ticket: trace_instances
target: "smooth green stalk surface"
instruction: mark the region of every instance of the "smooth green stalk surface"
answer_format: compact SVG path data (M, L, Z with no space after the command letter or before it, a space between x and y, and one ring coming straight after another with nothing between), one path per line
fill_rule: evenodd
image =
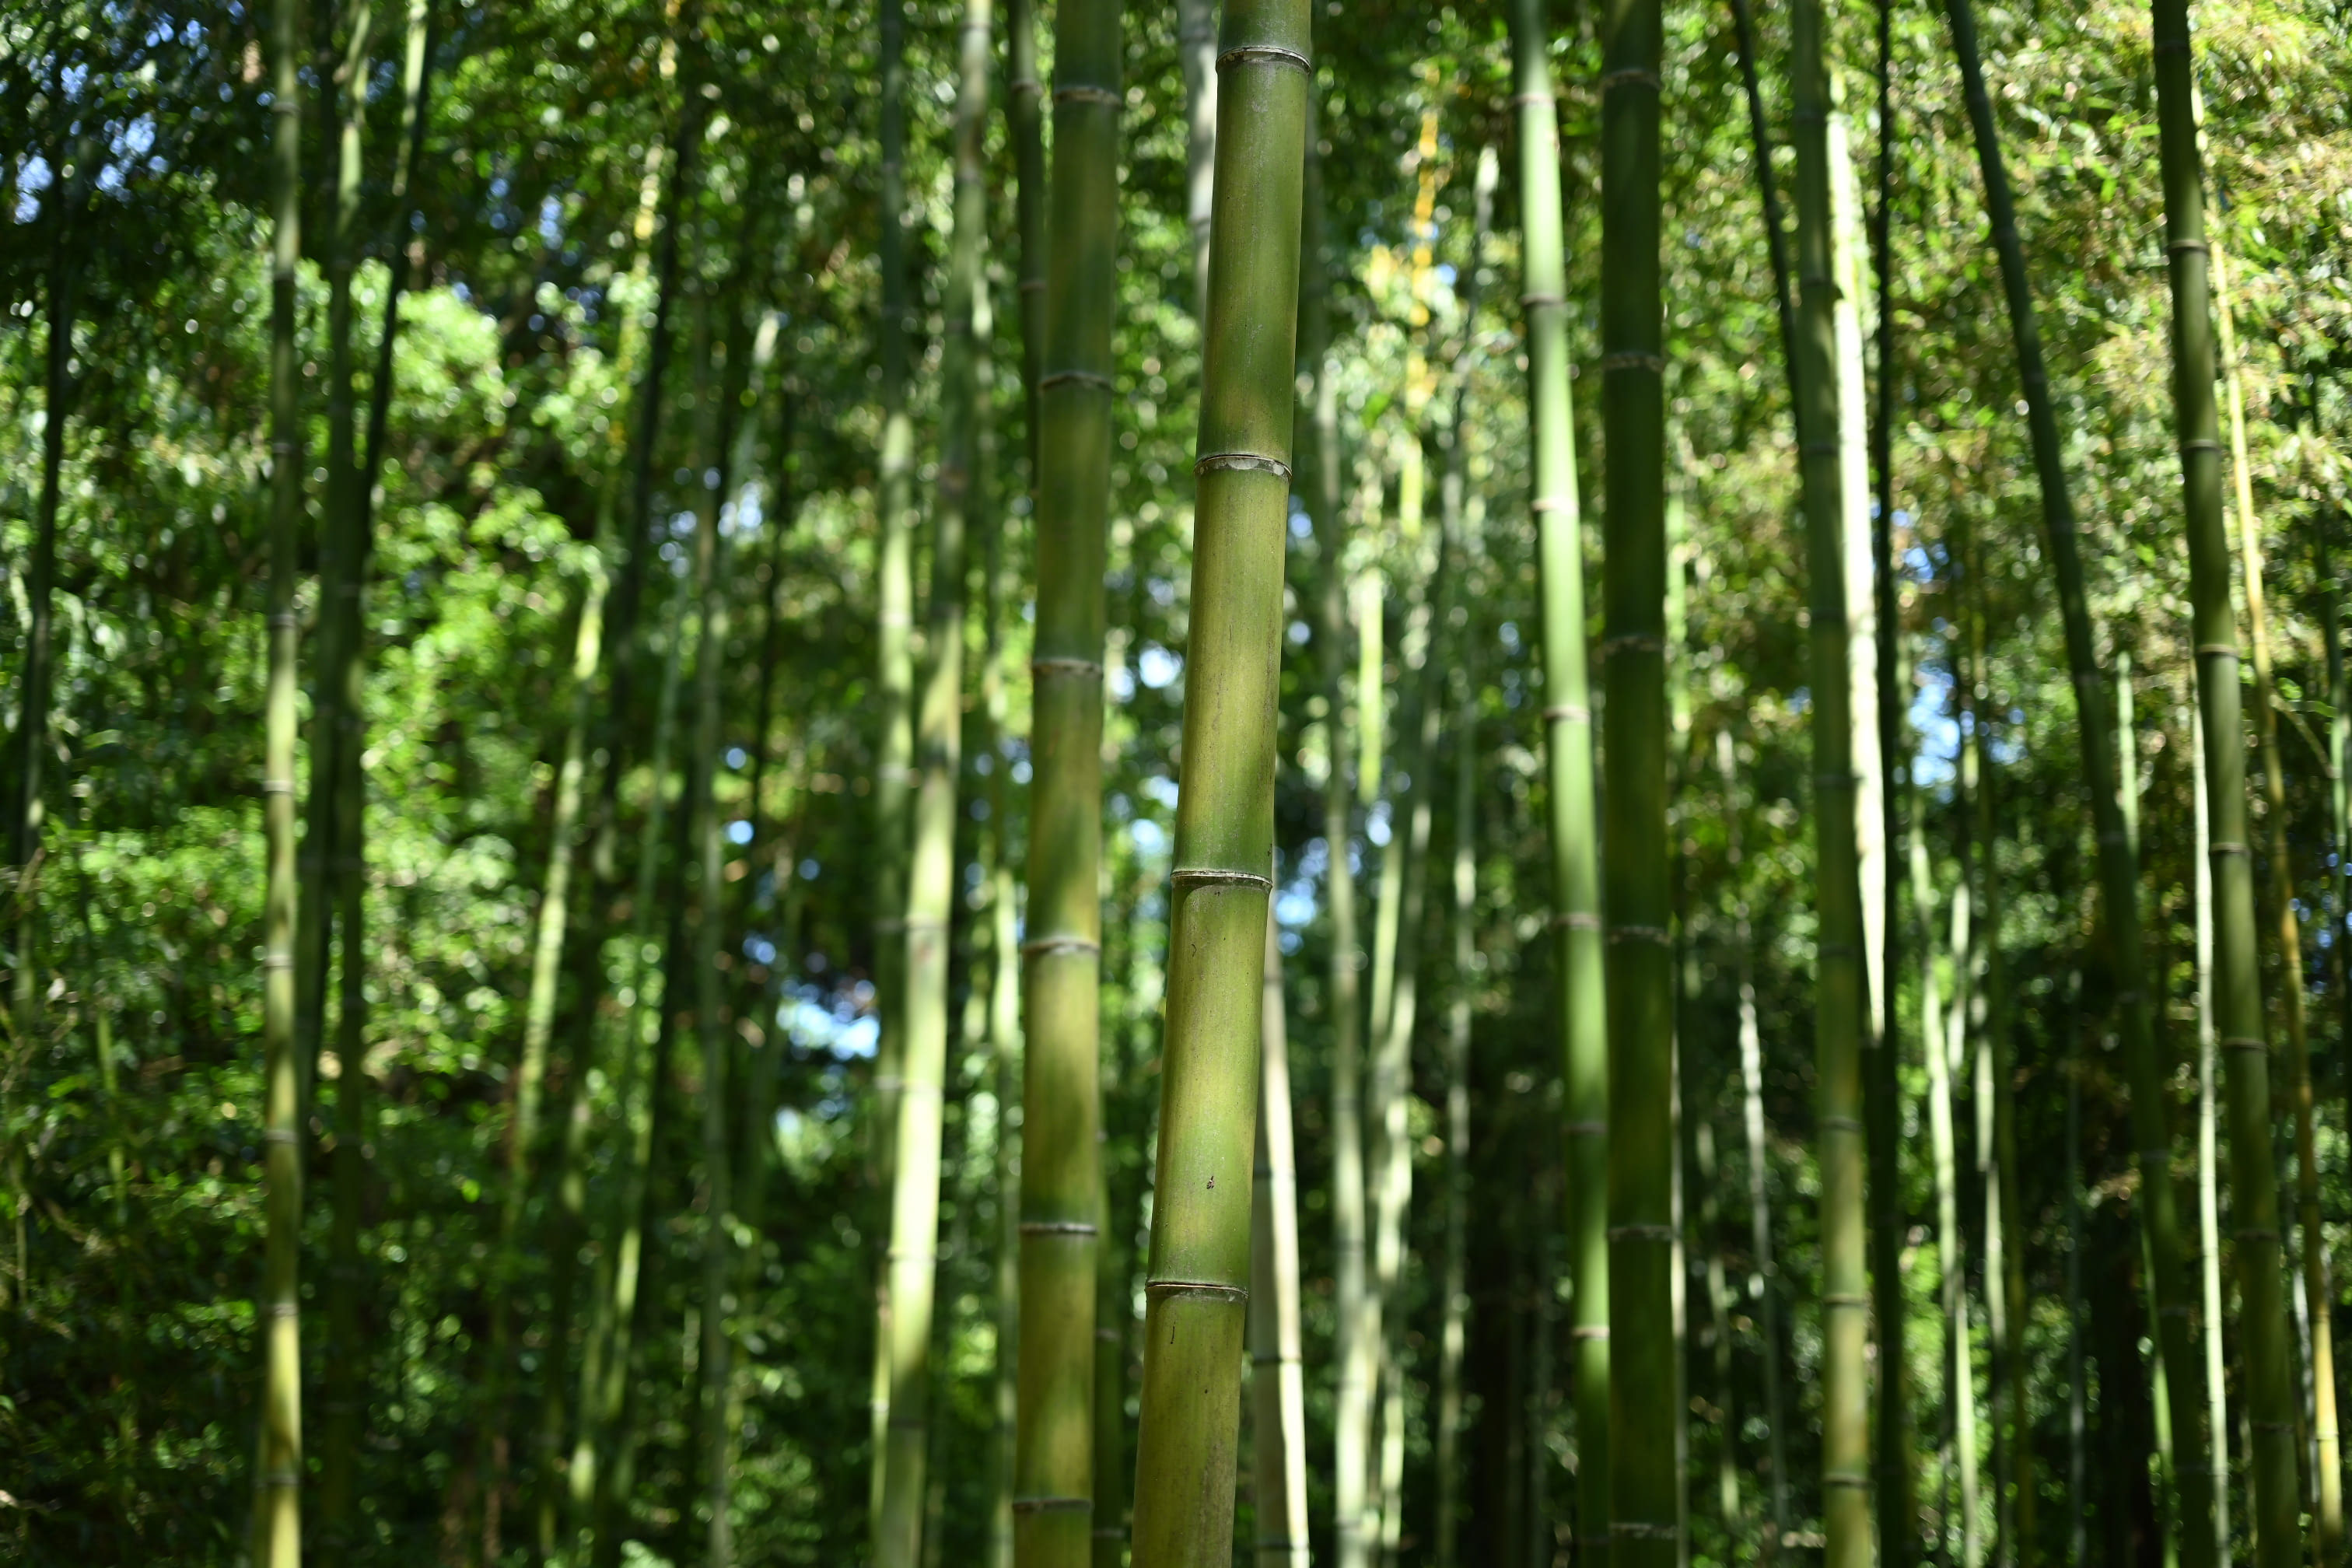
M1161 1115L1147 1298L1133 1543L1134 1568L1222 1568L1230 1563L1242 1352L1246 1309L1265 942L1271 883L1277 694L1293 421L1303 162L1313 80L1308 8L1303 0L1231 0L1223 19L1209 313L1196 465L1198 493L1182 757L1173 860Z
M1576 1529L1579 1551L1597 1568L1609 1560L1612 1470L1609 1182L1610 1059L1591 680L1587 662L1587 615L1567 338L1566 268L1556 106L1548 61L1549 37L1541 0L1518 0L1512 16L1516 98L1519 105L1519 189L1533 465L1531 488L1542 599L1546 750L1554 956L1559 976L1559 1047L1563 1066L1569 1264L1578 1455ZM1660 533L1659 610L1663 614L1663 537Z
M1609 1562L1612 1568L1671 1568L1680 1561L1678 1350L1674 1331L1674 991L1666 794L1664 324L1660 282L1660 68L1662 26L1659 0L1609 0L1602 17L1601 327L1604 443L1609 456L1604 491L1604 708L1607 728L1601 790L1608 1088ZM1816 680L1817 723L1843 725L1843 670L1833 686ZM1548 694L1553 703L1576 698L1568 690Z
M300 1490L303 1472L299 1269L305 1153L293 968L297 892L295 788L299 629L294 605L304 471L300 409L300 363L297 342L297 277L300 249L300 67L309 16L303 0L275 0L270 16L272 153L271 493L263 802L266 852L263 977L264 1184L267 1238L259 1319L264 1367L250 1556L255 1568L299 1568L301 1555Z
M916 742L919 773L906 908L902 1072L895 1142L888 1312L891 1365L887 1454L878 1568L916 1568L922 1559L933 1297L940 1194L941 1114L949 1017L950 923L955 901L957 798L961 757L965 595L964 538L971 499L977 485L977 377L972 325L985 240L987 205L983 155L992 31L991 0L966 0L959 49L953 228L944 306L948 334L942 362L942 425L926 643L927 663Z
M1345 686L1349 622L1344 575L1349 530L1343 504L1336 365L1331 357L1324 251L1321 163L1311 106L1304 185L1298 366L1312 384L1308 478L1302 495L1317 537L1319 563L1317 639L1325 703L1324 837L1331 847L1323 900L1329 926L1328 991L1332 1021L1330 1082L1332 1243L1334 1253L1337 1384L1332 1469L1336 1544L1339 1568L1364 1568L1369 1543L1361 1530L1368 1482L1371 1369L1360 1335L1365 1295L1365 1202L1361 1112L1361 1000L1357 900L1350 856L1351 808Z
M1048 226L1043 354L1036 386L1038 444L1031 799L1023 993L1026 1006L1020 1297L1022 1304L1015 1468L1015 1551L1020 1568L1079 1568L1094 1560L1097 1265L1103 1215L1098 1096L1103 688L1106 603L1103 589L1109 501L1122 20L1119 0L1064 0L1055 14L1055 147Z
M2213 1568L2213 1480L2202 1362L2197 1355L2189 1269L2193 1256L2180 1232L2178 1188L2172 1173L2167 1076L2153 1033L2137 889L2137 850L2124 824L2125 804L2116 792L2117 773L2054 404L2052 400L2013 205L1982 69L1970 0L1947 0L2018 361L2041 499L2045 539L2056 582L2093 822L2111 964L2119 994L2121 1052L2130 1093L2130 1128L2141 1179L2140 1212L2151 1271L2165 1405L2174 1452L2180 1568ZM2181 74L2174 93L2187 116L2186 12L2180 14ZM2158 81L2169 68L2159 42ZM2192 140L2190 189L2195 189Z
M1297 1194L1286 1026L1278 926L1267 920L1261 1028L1261 1061L1248 1332L1250 1356L1256 1532L1253 1557L1257 1568L1308 1568L1309 1541L1307 1510L1306 1425Z

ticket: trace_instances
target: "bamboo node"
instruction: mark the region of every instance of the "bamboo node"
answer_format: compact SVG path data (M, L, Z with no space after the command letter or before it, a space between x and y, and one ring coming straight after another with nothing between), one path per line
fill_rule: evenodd
M1575 1325L1570 1329L1570 1341L1582 1340L1607 1341L1611 1336L1610 1327L1606 1324Z
M1867 1295L1857 1293L1825 1293L1822 1299L1825 1306L1843 1308L1864 1308L1871 1304Z
M1590 722L1591 716L1590 707L1581 704L1566 703L1546 707L1541 713L1545 721L1564 721L1579 722Z
M1627 924L1610 927L1607 934L1610 942L1641 941L1664 945L1668 942L1668 932L1663 927Z
M274 1319L288 1320L298 1318L299 1314L299 1303L290 1302L271 1302L266 1309L267 1314Z
M1842 1116L1823 1116L1819 1119L1820 1125L1827 1129L1859 1133L1863 1132L1863 1125L1858 1119Z
M1612 1521L1611 1526L1611 1538L1629 1538L1638 1540L1676 1541L1680 1539L1680 1528L1674 1524L1663 1524L1645 1521Z
M1312 77L1313 64L1306 55L1284 46L1263 44L1241 45L1221 52L1216 60L1216 68L1221 72L1230 65L1261 63L1296 69Z
M1252 471L1270 473L1289 483L1293 477L1290 466L1277 458L1257 454L1243 453L1215 453L1202 456L1193 464L1196 478L1213 471Z
M1045 1496L1015 1497L1011 1505L1015 1514L1062 1511L1092 1511L1093 1504L1091 1498L1077 1498Z
M2243 1037L2224 1037L2220 1042L2222 1048L2266 1052L2269 1048L2268 1042L2263 1038Z
M1097 661L1074 658L1045 657L1032 659L1030 667L1033 675L1059 675L1100 679L1103 666Z
M1543 292L1526 292L1519 297L1523 309L1529 310L1563 305L1565 301L1563 295Z
M2248 846L2239 842L2216 840L2209 846L2209 856L2235 855L2244 856L2251 854Z
M1604 657L1622 651L1651 652L1664 654L1665 644L1663 636L1652 633L1628 632L1611 637L1603 641L1602 647Z
M1548 90L1515 94L1509 101L1512 108L1522 108L1536 104L1549 105L1556 103L1556 96Z
M1018 285L1018 291L1023 293L1042 292L1047 285L1043 278L1023 279Z
M266 778L261 782L260 790L265 795L291 795L295 791L292 780L275 778Z
M2186 39L2165 38L2157 40L2153 43L2152 53L2158 55L2168 55L2172 54L2188 55L2190 51L2190 46Z
M1118 92L1102 87L1087 85L1056 86L1052 95L1056 106L1067 102L1088 103L1118 108L1123 100Z
M1091 1222L1082 1221L1024 1221L1019 1226L1021 1235L1063 1235L1092 1237L1097 1235L1097 1226Z
M1537 498L1530 502L1530 510L1539 515L1554 511L1573 511L1578 508L1574 497L1562 496L1559 497L1545 496Z
M1273 885L1270 878L1251 872L1213 868L1186 868L1173 870L1171 881L1180 888L1191 885L1212 884L1229 884L1251 887L1271 892Z
M266 1488L297 1488L301 1483L296 1472L289 1470L273 1470L263 1473L261 1483Z
M1570 1136L1605 1136L1607 1130L1607 1122L1599 1121L1570 1121L1564 1125L1564 1131Z
M1177 1295L1207 1295L1239 1302L1247 1301L1249 1292L1246 1288L1210 1282L1180 1280L1148 1280L1145 1287L1147 1295L1157 1293L1163 1296Z
M1667 367L1667 363L1662 355L1641 351L1625 351L1604 354L1599 363L1603 372L1629 369L1647 370L1654 374L1663 374Z
M1612 88L1622 85L1645 86L1653 90L1660 89L1660 78L1656 71L1645 67L1628 67L1616 69L1604 73L1600 79L1600 84L1604 92Z
M2234 644L2204 643L2196 645L2195 653L2200 656L2211 655L2235 659L2239 653Z
M293 1145L299 1143L299 1135L293 1129L274 1127L265 1130L261 1140L267 1144Z
M1622 1240L1632 1242L1672 1242L1675 1235L1674 1227L1667 1225L1645 1224L1633 1224L1608 1227L1606 1234L1608 1240L1612 1243Z
M1867 1477L1846 1474L1824 1474L1822 1483L1825 1487L1865 1489L1871 1484Z
M2177 451L2185 458L2189 453L2197 451L2208 451L2218 455L2222 449L2220 440L2212 438L2192 437L2179 441L2177 446Z
M290 970L295 963L290 953L270 952L265 953L262 963L264 972L278 970Z
M2190 239L2169 242L2166 248L2168 255L2189 253L2210 254L2210 247L2205 241Z
M2251 1240L2276 1244L2279 1239L2277 1230L2255 1227L2236 1228L2233 1232L2234 1238L2242 1243Z
M1549 916L1549 924L1555 929L1585 930L1599 930L1602 926L1600 915L1588 911L1559 911Z
M1100 954L1100 943L1091 939L1074 936L1048 936L1024 942L1019 949L1024 956L1065 952Z
M1040 392L1066 383L1093 386L1108 393L1114 390L1114 383L1109 376L1089 371L1076 369L1064 369L1041 375L1036 384Z

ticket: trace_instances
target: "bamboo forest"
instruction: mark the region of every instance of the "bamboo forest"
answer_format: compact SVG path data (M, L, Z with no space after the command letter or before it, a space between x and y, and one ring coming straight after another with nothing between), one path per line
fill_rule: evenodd
M2333 0L35 0L0 16L0 1559L31 1565L394 1568L2350 1568L2336 1332L2352 1304L2352 25Z

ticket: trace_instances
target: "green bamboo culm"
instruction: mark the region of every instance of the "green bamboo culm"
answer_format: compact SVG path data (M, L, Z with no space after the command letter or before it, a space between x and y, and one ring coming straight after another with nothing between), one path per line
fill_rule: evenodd
M1533 472L1530 500L1538 540L1542 610L1548 805L1566 1140L1568 1229L1578 1447L1576 1531L1580 1552L1597 1565L1610 1548L1612 1343L1610 1334L1609 1160L1610 1068L1595 793L1594 752L1582 548L1569 374L1565 252L1556 105L1548 61L1549 36L1542 0L1517 0L1513 12L1515 97L1519 108L1519 186Z
M2126 799L2117 793L2118 762L2087 602L2077 529L2012 199L1985 81L1970 0L1946 0L2019 364L2048 549L2055 577L2098 858L2097 867L2120 1016L2118 1023L2141 1186L2139 1207L2151 1277L2164 1404L2174 1454L2175 1520L2180 1568L2213 1568L2215 1482L2204 1363L2200 1353L2191 1270L2197 1254L2182 1235L2179 1188L2172 1173L2168 1076L2155 1040L2138 898L2137 841L2126 823ZM2186 12L2178 16L2186 73ZM2186 117L2185 73L2177 89ZM2158 48L2159 81L2168 68Z
M1817 942L1815 1032L1822 1264L1822 1479L1826 1568L1867 1568L1874 1552L1869 1487L1868 1282L1865 1241L1863 1051L1869 1002L1855 821L1856 801L1840 403L1835 321L1839 293L1833 269L1832 183L1826 18L1819 0L1798 0L1791 12L1794 137L1797 154L1795 384L1810 585Z
M1608 0L1602 23L1601 333L1604 444L1609 454L1604 493L1605 743L1601 787L1608 1093L1609 1568L1672 1568L1680 1559L1676 1342L1673 1297L1673 1115L1674 987L1666 802L1664 371L1660 263L1660 66L1663 25L1659 0Z
M270 566L267 626L268 648L263 791L266 850L263 992L266 1252L259 1318L264 1365L250 1558L256 1568L298 1568L300 1562L302 1453L299 1275L304 1157L300 1074L296 1046L294 948L297 890L295 792L299 633L294 604L304 466L300 418L300 362L296 340L300 236L300 68L309 23L303 0L273 0L270 30L273 150Z
M1103 1218L1098 1088L1103 676L1112 408L1122 12L1119 0L1064 0L1055 12L1053 175L1047 193L1044 340L1035 386L1037 445L1036 577L1033 656L1032 780L1022 993L1026 1005L1014 1520L1015 1560L1021 1568L1085 1568L1094 1561L1097 1264Z
M1133 1568L1223 1568L1231 1563L1243 1342L1248 1292L1262 994L1271 884L1285 544L1290 489L1304 162L1313 83L1309 7L1305 0L1228 0L1219 39L1219 89L1208 318L1195 472L1198 498L1191 597L1192 629L1182 726L1184 775L1177 808L1160 1142L1146 1309L1133 1538Z
M972 326L988 219L983 150L992 25L991 0L967 0L961 31L955 131L953 226L943 307L948 334L941 363L941 449L934 517L924 677L916 739L918 775L904 931L902 1073L894 1148L888 1314L891 1352L887 1454L877 1568L917 1568L922 1559L934 1283L939 1215L943 1092L950 1015L949 937L958 869L955 846L962 712L966 524L977 477L978 380Z
M2295 1144L2297 1231L2305 1301L2313 1305L2303 1341L2311 1404L2315 1561L2336 1562L2343 1533L2342 1471L2336 1407L2330 1286L2319 1194L2300 918L2288 846L2288 813L2265 595L2261 520L2253 506L2241 371L2224 254L2218 247L2211 251L2211 280L2231 423L2231 466L2249 637L2253 661L2254 735L2263 763L2270 915L2280 961L2281 1007L2286 1039L2286 1089Z
M1040 430L1038 399L1046 313L1044 300L1045 261L1045 240L1046 188L1036 24L1032 0L1007 0L1006 112L1014 169L1019 317L1022 343L1024 448L1032 502L1037 487Z
M880 1029L876 1054L869 1182L876 1194L892 1190L904 1028L901 965L907 880L909 770L913 753L912 574L911 502L914 434L907 405L908 281L906 256L904 0L881 0L878 9L879 78L877 268L881 286L877 337L882 425L877 491L877 686L881 695L880 730L874 774L875 826L881 872L877 891L876 982ZM881 1560L884 1496L888 1460L891 1326L888 1321L890 1289L886 1268L877 1275L877 1323L870 1398L869 1523L877 1563Z
M332 931L341 929L342 980L338 1006L336 1138L330 1168L332 1216L324 1294L329 1350L322 1380L319 1530L322 1550L331 1557L349 1552L356 1527L360 1438L364 1423L366 1345L361 1322L359 1250L366 1105L362 1050L364 963L357 934L362 871L360 778L356 748L362 719L359 658L368 518L353 385L352 273L355 265L373 7L368 0L355 0L346 8L344 52L335 79L340 121L333 222L329 256L329 449L326 545L322 551L317 696L307 851L318 858L305 872L298 924L298 1001L312 1064L321 1043Z
M1336 364L1331 356L1319 148L1311 100L1304 174L1297 368L1312 386L1303 500L1316 535L1319 570L1315 641L1320 652L1318 675L1327 706L1324 837L1330 846L1323 900L1329 924L1328 995L1332 1025L1330 1080L1332 1242L1334 1254L1337 1383L1332 1471L1336 1549L1339 1568L1366 1568L1370 1540L1363 1533L1371 1388L1370 1361L1359 1341L1366 1293L1364 1174L1360 1103L1362 1011L1356 890L1349 854L1352 802L1345 721L1348 628L1346 567L1348 523L1341 500L1341 458Z
M2174 393L2190 570L2190 603L2210 818L2215 917L2215 1019L2225 1066L2231 1204L2241 1306L2241 1353L2250 1414L2252 1524L2257 1568L2288 1568L2301 1557L2296 1394L2282 1283L2276 1177L2271 1141L2272 1100L2247 820L2243 715L2225 522L2201 163L2195 117L2192 51L2187 0L2155 0L2152 9L2167 238L2173 310Z
M1261 1028L1261 1061L1248 1331L1251 1379L1256 1531L1253 1559L1256 1568L1308 1568L1309 1535L1307 1512L1306 1422L1297 1193L1285 994L1277 921L1267 920Z

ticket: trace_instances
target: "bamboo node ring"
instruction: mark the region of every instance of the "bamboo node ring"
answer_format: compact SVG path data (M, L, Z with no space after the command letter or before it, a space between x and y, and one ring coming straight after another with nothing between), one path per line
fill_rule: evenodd
M2168 243L2166 248L2168 254L2196 253L2210 254L2210 246L2203 240L2179 240Z
M1655 374L1663 374L1667 367L1667 361L1661 355L1641 351L1626 351L1604 354L1599 363L1603 372L1631 369L1646 370Z
M1869 1298L1865 1295L1855 1293L1825 1293L1822 1299L1825 1306L1845 1308L1860 1308L1869 1306Z
M1057 105L1066 102L1078 102L1097 104L1118 108L1123 103L1120 95L1116 91L1097 86L1085 85L1076 85L1066 87L1057 86L1053 91L1053 99Z
M2177 451L2184 457L2194 451L2208 451L2218 455L2222 449L2220 441L2212 438L2192 437L2178 442Z
M1175 1295L1207 1295L1239 1302L1246 1301L1250 1293L1246 1288L1212 1282L1180 1280L1148 1280L1145 1287L1147 1294Z
M2234 1238L2242 1243L2251 1240L2266 1242L2276 1244L2279 1239L2277 1230L2254 1227L2236 1229L2233 1233Z
M1664 637L1654 634L1629 632L1606 638L1601 646L1604 658L1622 652L1644 652L1663 655L1665 649Z
M299 1317L299 1302L271 1302L267 1309L268 1314L273 1318L285 1319L291 1319Z
M1206 884L1227 884L1249 887L1270 892L1274 885L1269 877L1249 872L1214 868L1186 868L1174 870L1171 874L1171 882L1180 887Z
M1599 930L1601 926L1601 917L1590 911L1559 911L1550 915L1549 923L1553 929L1576 930Z
M1576 510L1576 502L1573 497L1537 497L1530 502L1530 510L1538 514L1554 511Z
M1289 465L1275 458L1252 453L1213 453L1199 458L1193 466L1196 478L1215 471L1252 471L1270 473L1288 483L1293 476Z
M1224 50L1216 58L1216 68L1222 72L1230 65L1261 63L1291 68L1311 76L1314 65L1306 55L1284 46L1266 44L1247 44Z
M1651 1224L1633 1224L1608 1227L1606 1234L1611 1242L1620 1241L1660 1242L1674 1240L1675 1233L1672 1226Z
M1625 1537L1639 1540L1675 1541L1680 1539L1679 1526L1644 1521L1613 1521L1611 1526L1612 1538Z
M2196 646L2195 652L2199 655L2212 655L2235 659L2239 654L2235 644L2201 643Z
M1100 943L1093 940L1076 936L1048 936L1023 942L1019 951L1024 955L1037 955L1060 952L1066 952L1099 955Z
M2217 840L2210 845L2208 853L2212 856L2231 855L2251 855L2248 846L2241 842Z
M1552 306L1563 305L1565 301L1563 295L1543 292L1526 292L1519 297L1522 308L1530 310Z
M1824 1474L1822 1484L1826 1487L1865 1489L1870 1485L1868 1478L1842 1474Z
M299 1135L294 1130L286 1128L268 1128L263 1132L263 1142L267 1144L293 1145L299 1143Z
M265 778L260 784L261 791L265 795L291 795L294 792L293 783L289 780L275 778Z
M1664 945L1668 942L1668 934L1663 927L1627 924L1613 926L1608 930L1608 939L1612 942L1626 941L1641 941Z
M292 954L284 952L272 952L265 953L261 965L265 971L291 970L294 965Z
M1032 659L1030 668L1033 674L1072 676L1100 679L1103 666L1097 661L1075 658L1045 657Z
M1600 79L1600 84L1603 90L1621 85L1644 86L1655 91L1660 89L1660 78L1656 71L1643 67L1630 67L1612 70L1603 74Z
M1549 706L1542 710L1542 717L1546 721L1563 721L1580 722L1589 722L1591 718L1591 709L1585 705L1570 703Z
M1092 1498L1039 1496L1035 1497L1016 1497L1012 1501L1012 1509L1016 1513L1066 1511L1093 1511Z
M2256 1052L2267 1052L2270 1047L2268 1042L2260 1038L2239 1037L2226 1037L2220 1042L2224 1050L2240 1050Z
M1556 95L1549 91L1517 93L1510 99L1511 107L1521 108L1537 104L1552 104L1557 101Z
M1573 1121L1564 1124L1564 1131L1570 1136L1595 1136L1605 1135L1607 1129L1606 1121Z
M1570 1340L1590 1340L1605 1341L1611 1338L1610 1327L1605 1324L1576 1325L1570 1329Z
M1082 1221L1024 1221L1019 1226L1021 1235L1061 1235L1092 1237L1098 1234L1097 1226L1091 1222Z
M1859 1133L1864 1130L1859 1119L1842 1116L1823 1116L1819 1119L1821 1126L1833 1130Z
M1089 371L1077 369L1066 369L1041 375L1037 384L1040 392L1063 384L1075 384L1096 387L1108 394L1115 390L1114 384L1109 376Z

